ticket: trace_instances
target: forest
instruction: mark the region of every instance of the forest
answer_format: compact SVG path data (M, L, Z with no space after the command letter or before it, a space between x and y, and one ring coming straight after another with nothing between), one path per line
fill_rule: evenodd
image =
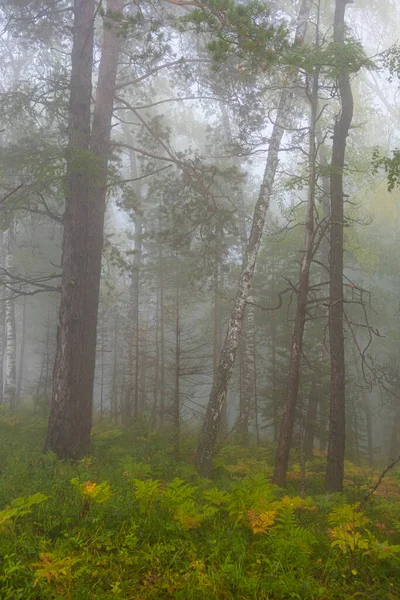
M393 0L0 0L0 600L338 600L343 599L396 600L400 598L400 71L400 2Z

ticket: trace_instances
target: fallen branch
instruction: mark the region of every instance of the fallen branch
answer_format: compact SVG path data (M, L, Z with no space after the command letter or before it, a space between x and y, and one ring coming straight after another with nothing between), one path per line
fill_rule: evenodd
M376 484L375 484L364 498L354 512L360 512L363 508L369 499L374 493L378 489L387 473L400 461L400 455L390 463L384 470L380 475L378 480Z

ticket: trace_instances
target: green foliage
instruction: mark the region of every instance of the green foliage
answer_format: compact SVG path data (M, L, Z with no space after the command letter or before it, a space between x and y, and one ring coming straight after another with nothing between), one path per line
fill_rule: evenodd
M394 188L400 186L400 150L396 148L392 153L392 157L381 156L378 148L375 148L373 152L372 162L373 168L373 173L376 174L378 173L379 169L383 167L387 178L387 183L388 191L392 192Z
M14 520L19 517L27 515L31 513L34 506L42 503L47 500L47 496L39 492L30 496L17 498L12 501L10 505L1 511L0 512L0 527L2 527L9 522Z
M39 454L45 427L41 422L25 424L3 418L0 422L0 457L2 461L2 481L0 487L3 525L0 531L0 578L1 598L7 600L52 600L58 598L105 600L129 598L135 600L175 598L201 600L251 598L265 600L329 600L363 596L365 589L376 600L393 600L400 581L398 560L400 510L395 499L387 500L379 496L361 512L357 511L357 500L348 501L347 494L301 498L297 494L297 479L290 477L293 494L285 494L270 483L261 459L266 448L244 450L237 446L224 446L217 460L221 477L212 482L194 476L190 463L166 461L166 441L154 434L137 436L134 442L131 433L104 426L94 432L94 455L75 464L58 461L54 455ZM346 462L346 478L361 477L363 471ZM399 474L395 473L390 482L393 495L400 487ZM308 469L317 473L321 459L317 456ZM367 470L364 475L368 481L376 475ZM354 487L349 486L348 496L354 498ZM21 489L27 495L14 500ZM82 504L89 506L82 515Z
M288 50L287 30L283 25L274 26L269 8L265 3L254 0L246 4L239 4L231 0L212 0L191 12L189 16L181 20L183 25L192 24L199 30L211 31L213 38L208 44L208 49L216 63L226 61L231 55L244 62L240 67L254 71L260 68L264 71L279 60L283 53Z

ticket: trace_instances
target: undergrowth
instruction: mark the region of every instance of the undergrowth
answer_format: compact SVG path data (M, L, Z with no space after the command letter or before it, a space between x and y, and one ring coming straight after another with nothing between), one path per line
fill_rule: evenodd
M394 469L360 513L356 508L377 475L373 470L346 463L346 488L343 494L327 495L323 493L324 456L317 456L307 465L306 498L299 498L300 468L295 463L288 476L288 488L284 491L270 485L272 449L262 448L245 449L232 445L221 448L215 462L213 481L199 478L193 469L194 436L183 440L182 456L187 460L176 461L166 439L154 434L139 435L137 430L123 430L108 424L94 428L92 454L78 463L59 462L53 454L42 454L45 422L3 418L0 422L0 599L5 600L46 600L63 598L74 600L139 600L173 598L180 600L240 599L245 600L325 600L347 598L394 600L400 598L400 472Z

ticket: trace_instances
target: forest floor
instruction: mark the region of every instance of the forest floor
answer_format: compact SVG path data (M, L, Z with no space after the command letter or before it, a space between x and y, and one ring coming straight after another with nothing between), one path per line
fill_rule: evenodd
M42 453L46 424L41 421L2 417L0 423L0 600L138 600L175 598L180 600L237 599L301 600L354 598L399 600L400 593L400 469L393 469L360 512L355 509L379 476L378 471L346 463L346 488L343 494L325 495L323 491L325 456L317 456L306 464L305 499L300 497L301 478L299 464L292 464L286 491L280 490L269 483L272 469L273 447L245 449L230 444L219 449L212 480L198 478L193 467L195 436L187 436L182 441L180 461L173 458L173 445L156 434L125 430L106 424L94 428L92 455L74 464L58 461L54 455Z

